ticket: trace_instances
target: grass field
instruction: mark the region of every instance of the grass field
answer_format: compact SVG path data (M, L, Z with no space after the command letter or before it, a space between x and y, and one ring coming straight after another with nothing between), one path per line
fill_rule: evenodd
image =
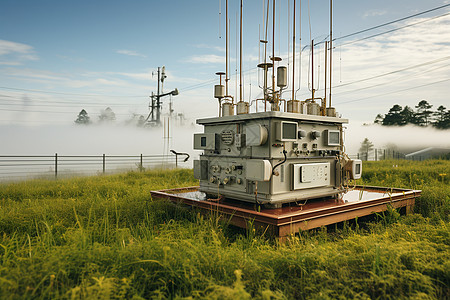
M364 175L361 184L421 189L423 196L416 201L415 214L401 217L395 209L367 220L360 220L301 233L282 245L269 236L261 236L252 230L241 230L223 223L214 216L202 216L195 211L165 202L152 201L149 190L197 185L191 170L132 172L119 175L91 177L52 181L40 180L0 185L0 299L121 299L172 298L207 299L324 299L331 298L394 299L409 298L432 299L448 299L450 294L450 162L434 160L422 162L398 161L369 162L364 165Z

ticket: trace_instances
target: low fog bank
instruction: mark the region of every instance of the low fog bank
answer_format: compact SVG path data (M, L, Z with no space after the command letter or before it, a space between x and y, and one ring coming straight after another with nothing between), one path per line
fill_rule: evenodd
M352 155L357 153L361 145L361 143L366 137L374 144L374 148L380 149L384 149L395 145L397 150L406 154L426 148L430 147L443 148L450 148L450 130L438 130L430 127L428 128L410 125L401 127L391 126L391 127L372 124L374 125L348 124L345 133L345 138L346 152Z
M166 153L171 149L180 152L188 152L191 156L190 166L193 158L197 158L201 151L193 151L193 134L197 132L204 132L201 126L191 124L184 126L175 126L170 129L170 139L164 139L164 127L142 128L130 126L102 125L78 126L74 125L52 126L48 125L35 127L12 125L0 125L0 136L1 142L0 155L53 155L57 153L61 155L160 155ZM382 149L395 145L396 149L404 153L408 153L429 147L450 148L450 131L439 130L414 126L390 127L375 125L348 124L345 133L346 152L351 155L357 154L362 142L366 137L373 143L375 148Z
M16 125L0 125L0 155L55 155L90 155L160 155L168 152L168 150L173 149L178 152L186 152L193 156L198 154L192 150L194 132L201 132L196 126L187 125L183 127L174 127L170 129L170 139L164 139L164 127L142 128L130 126L120 126L112 125L98 125L80 126L74 125L29 127Z

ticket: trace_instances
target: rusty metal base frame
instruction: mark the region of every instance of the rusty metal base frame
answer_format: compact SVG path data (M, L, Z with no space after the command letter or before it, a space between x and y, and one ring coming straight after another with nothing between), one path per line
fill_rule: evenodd
M405 189L367 186L354 186L337 199L329 198L304 201L300 203L290 203L280 208L265 208L259 205L230 199L211 200L206 198L204 194L198 191L199 186L193 187L170 189L151 192L152 198L167 199L173 202L194 207L205 213L210 212L217 213L231 224L243 228L248 228L252 226L257 229L261 229L283 239L302 230L311 229L369 215L374 213L386 211L390 205L395 208L406 207L406 213L411 213L416 198L420 197L422 191Z

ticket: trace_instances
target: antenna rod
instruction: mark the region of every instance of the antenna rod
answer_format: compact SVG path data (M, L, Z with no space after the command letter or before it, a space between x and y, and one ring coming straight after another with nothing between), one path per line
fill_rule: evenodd
M273 29L272 36L273 34L272 43L272 60L273 64L272 75L272 87L273 97L272 101L275 101L275 15L275 0L273 0L273 21L272 19L273 25Z
M330 0L330 79L329 98L329 107L333 106L332 105L331 103L332 87L332 49L333 51L332 42L333 41L332 34L332 4L333 0Z
M325 89L324 96L323 98L325 102L325 105L324 110L327 105L327 81L328 79L327 74L328 64L327 66L328 58L327 60L328 46L328 41L325 41Z
M295 29L296 11L296 0L293 0L293 58L292 71L292 98L290 99L294 100L295 96L295 53Z
M312 94L311 101L314 102L314 91L315 93L314 86L314 40L311 40L311 78Z
M226 74L225 78L226 94L224 95L229 96L228 91L228 83L229 79L228 76L229 68L228 63L229 41L229 30L228 11L228 0L226 0L226 41Z
M240 67L239 65L240 73L240 85L239 83L240 91L240 100L241 102L243 98L242 91L243 93L242 86L242 28L243 30L242 21L242 16L243 4L243 0L241 0L240 3Z
M328 42L328 41L325 41L325 78L324 96L321 106L322 106L322 115L325 116L326 114L326 106L327 88L327 67L328 69L327 62Z
M157 112L156 116L158 125L160 125L160 96L159 98L160 92L160 67L158 67L157 75L158 75L157 95L157 108L156 106Z

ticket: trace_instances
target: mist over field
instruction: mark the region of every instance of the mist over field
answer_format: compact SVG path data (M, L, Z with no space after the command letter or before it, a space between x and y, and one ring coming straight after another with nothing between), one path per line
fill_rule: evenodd
M53 126L49 125L37 126L0 125L0 155L53 155L57 153L61 155L137 155L141 154L148 155L157 155L166 154L171 149L180 152L187 152L195 159L201 152L193 150L193 134L203 132L203 127L189 123L184 126L175 126L170 129L170 139L164 139L164 127L148 128L118 125L97 125L83 126L69 125ZM375 148L382 149L391 144L395 144L400 152L405 148L414 151L429 147L450 148L450 132L446 130L439 130L414 126L394 127L389 127L374 125L348 124L345 133L346 152L351 155L357 154L361 144L366 137L373 143Z
M32 127L32 126L0 125L0 138L2 142L0 148L0 155L53 155L57 153L61 155L137 155L141 154L148 155L158 155L165 154L171 149L180 152L187 152L193 156L192 143L192 135L196 130L194 126L189 124L184 127L172 127L170 134L171 138L164 139L164 127L147 128L113 125L99 125L81 126L71 125L53 126L49 125Z
M355 124L349 123L345 132L345 139L344 143L346 147L346 152L350 154L356 154L361 146L361 142L367 137L374 145L374 148L383 149L390 145L395 145L400 152L404 151L408 154L407 150L412 152L430 147L445 148L450 148L450 130L440 130L429 127L422 127L410 125L400 127L394 126L384 126L373 124L369 125Z

